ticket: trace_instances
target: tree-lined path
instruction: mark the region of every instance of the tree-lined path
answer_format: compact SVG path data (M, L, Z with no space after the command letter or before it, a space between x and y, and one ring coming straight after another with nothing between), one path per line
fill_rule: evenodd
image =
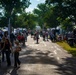
M75 75L76 73L76 71L75 73L76 69L75 58L71 57L73 56L69 54L59 46L55 43L53 43L49 40L50 41L43 41L42 38L40 38L39 43L40 44L36 44L36 43L31 36L28 36L28 41L26 43L26 47L23 48L20 54L20 59L22 63L21 62L21 67L17 69L14 69L13 66L13 60L12 63L12 67L9 68L5 66L5 63L2 64L4 65L2 69L1 67L0 74L1 75ZM14 57L11 57L11 61L13 58Z

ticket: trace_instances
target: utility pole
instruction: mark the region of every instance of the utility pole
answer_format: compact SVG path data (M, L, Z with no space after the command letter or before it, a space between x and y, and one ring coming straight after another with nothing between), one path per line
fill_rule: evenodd
M10 40L11 27L11 17L13 13L13 11L12 9L10 16L9 15L8 26L8 34Z
M10 29L11 25L10 22L10 18L9 16L8 27L8 34L10 40Z

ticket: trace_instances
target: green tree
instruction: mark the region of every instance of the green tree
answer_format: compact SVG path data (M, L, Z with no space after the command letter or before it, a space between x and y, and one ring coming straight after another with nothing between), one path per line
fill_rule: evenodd
M3 13L6 18L7 16L7 19L12 18L14 21L13 16L14 14L14 16L18 13L22 13L25 9L26 8L29 6L30 2L29 0L0 0L0 8L4 10L3 11L2 13Z
M71 19L69 20L76 23L76 0L46 0L46 4L53 5L57 11L59 16L60 17L64 20L69 17Z
M24 9L28 7L30 3L29 0L0 0L0 5L4 10L4 11L10 15L11 15L11 14L16 8L17 12L21 12L20 11L21 10L22 11L26 10ZM18 10L19 10L19 11L18 11Z
M15 25L13 26L17 27L18 26L24 28L24 27L27 28L31 28L32 29L36 26L35 15L30 13L25 13L21 14L21 15L16 17Z
M56 28L59 24L58 19L57 21L58 16L57 11L56 13L53 9L55 8L52 6L51 5L50 10L49 9L44 18L44 19L47 24L48 27Z
M4 16L0 18L0 27L4 27L7 26L8 20L5 16Z
M40 4L38 4L36 9L34 9L33 13L34 11L34 13L37 17L37 21L39 25L43 28L43 26L45 22L44 21L44 17L46 13L49 9L49 8L46 4L42 3Z
M62 25L62 29L64 29L66 31L72 31L73 30L73 26L72 21L71 23L69 18L67 18L60 24Z

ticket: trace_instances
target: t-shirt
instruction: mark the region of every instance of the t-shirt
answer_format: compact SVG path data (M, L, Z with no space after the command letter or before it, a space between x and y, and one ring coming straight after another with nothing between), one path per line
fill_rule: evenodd
M17 44L14 48L14 52L17 52L21 51L21 47L18 45L17 47Z

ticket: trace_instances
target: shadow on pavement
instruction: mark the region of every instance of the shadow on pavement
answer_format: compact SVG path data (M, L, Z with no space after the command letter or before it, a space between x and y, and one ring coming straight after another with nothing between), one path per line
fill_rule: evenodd
M57 62L55 58L54 58L52 54L52 57L48 55L52 53L50 51L44 52L43 52L39 50L34 49L30 49L28 50L27 50L20 55L20 61L21 59L22 63L27 64L38 64L36 63L45 64L57 64Z
M76 75L76 58L72 57L71 58L69 57L70 58L61 59L65 62L61 64L57 67L59 68L55 70L58 70L57 74L58 73L62 75Z
M76 58L72 57L69 57L68 59L68 57L64 59L62 59L63 63L61 64L59 64L55 58L56 57L51 56L53 57L49 56L50 53L52 56L51 52L47 51L48 52L42 52L41 50L37 50L33 49L29 48L31 49L25 51L25 53L21 54L21 58L20 58L22 62L22 63L27 64L47 64L45 65L49 64L50 65L54 65L58 67L59 68L54 69L56 70L56 74L57 73L60 75L76 75Z
M14 68L10 74L11 75L18 75L17 71L19 68L14 69L16 68Z
M26 48L28 47L24 48L25 49L21 52L20 56L20 59L23 65L24 64L41 64L50 65L54 65L58 67L56 68L54 68L54 69L57 74L58 75L76 75L76 58L72 57L68 58L68 57L64 59L61 60L65 62L61 63L60 65L53 55L54 54L50 52L52 51L43 51L30 48ZM29 72L29 70L24 70L14 69L14 67L10 74L11 75L41 75L36 73L31 72L31 74L29 74L30 70ZM8 68L4 68L1 72L1 70L0 68L1 73L0 71L0 75L6 75L4 74L8 72ZM28 74L22 74L23 72L26 73L28 73ZM19 73L20 74L17 74L17 70ZM2 72L3 71L5 72Z

